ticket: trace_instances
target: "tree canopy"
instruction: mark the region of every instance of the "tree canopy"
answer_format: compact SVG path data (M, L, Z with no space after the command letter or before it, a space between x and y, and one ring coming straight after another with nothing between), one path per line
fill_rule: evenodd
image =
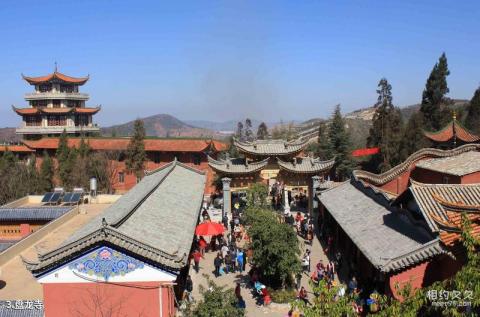
M328 131L329 149L328 157L335 157L335 174L337 179L341 181L349 177L350 174L354 167L354 163L351 156L351 144L349 135L345 127L345 123L341 113L340 105L336 105Z
M267 126L265 122L261 122L257 129L257 139L263 140L267 138L268 136L268 130Z
M420 111L421 111L425 120L424 121L425 129L436 131L440 129L449 121L449 116L445 113L449 110L445 108L445 95L448 94L449 90L447 83L447 77L450 73L445 52L440 57L438 61L434 66L426 83L426 85L422 95L422 99Z
M478 88L477 88L471 100L467 109L467 116L465 122L465 124L466 128L476 134L480 134L480 87Z
M391 86L388 82L386 78L382 78L379 82L377 91L378 97L377 106L367 140L367 147L378 147L381 151L370 158L370 168L376 172L382 172L387 170L401 162L401 158L399 150L402 138L403 126L403 122L400 110L393 105L392 100Z
M144 142L145 136L145 130L144 125L142 120L138 119L134 123L134 132L132 137L128 145L127 150L126 166L129 172L134 172L138 179L143 178L144 166L146 159L146 155Z
M237 300L233 290L228 288L219 286L209 279L207 279L208 287L206 288L202 285L200 285L200 292L203 298L197 303L189 307L185 313L186 317L241 317L245 316L245 310L237 307Z

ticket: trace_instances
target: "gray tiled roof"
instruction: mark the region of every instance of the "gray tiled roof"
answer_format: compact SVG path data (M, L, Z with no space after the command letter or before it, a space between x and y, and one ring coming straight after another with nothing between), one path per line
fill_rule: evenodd
M225 174L244 174L253 173L259 171L265 167L266 167L269 161L269 157L261 161L255 162L250 162L246 163L245 159L239 158L230 159L222 160L216 160L208 156L209 166L218 171Z
M453 202L461 202L467 205L480 205L480 184L427 184L416 182L411 179L411 185L408 190L412 193L415 200L429 227L434 231L438 231L437 223L432 218L429 213L431 213L443 220L447 221L448 219L445 210L439 202L435 200L433 194L445 200Z
M146 258L160 266L165 266L175 271L185 266L191 246L202 203L206 177L204 173L176 161L147 174L139 183L102 213L96 217L75 233L59 248L39 257L41 263L30 263L26 259L27 267L34 272L39 272L56 263L65 259L93 244L106 241ZM101 224L104 217L107 224Z
M435 158L429 159L419 162L416 166L422 168L447 174L459 176L463 176L469 174L480 171L480 152L474 151L469 151L455 156L443 158Z
M286 155L293 154L299 152L304 149L308 145L307 140L302 140L300 139L292 141L280 140L276 139L264 140L258 140L250 142L242 141L235 139L234 142L235 145L239 151L248 153L256 155L269 156L282 155Z
M343 183L338 187L322 192L319 196L320 201L358 248L375 267L384 272L395 271L413 265L438 254L445 252L438 239L434 239L426 230L413 224L406 216L392 211L388 208L388 202L385 197L372 191L354 180Z
M53 220L63 215L73 208L75 206L62 207L47 206L43 207L34 207L0 208L0 221L29 220L41 220L48 221Z
M429 148L422 149L409 156L404 162L381 174L376 174L361 170L357 170L353 171L354 178L358 180L365 180L375 185L382 185L392 180L399 175L407 170L413 164L420 160L428 158L437 158L454 157L466 152L475 151L480 151L480 144L467 144L451 150L444 150Z
M322 161L318 158L304 157L296 157L289 161L284 161L279 158L277 158L280 168L290 172L307 174L324 172L332 168L335 163L335 158L326 161Z

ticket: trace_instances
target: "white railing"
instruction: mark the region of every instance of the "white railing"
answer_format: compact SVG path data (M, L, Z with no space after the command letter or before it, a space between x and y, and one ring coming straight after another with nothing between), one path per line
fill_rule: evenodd
M23 125L16 129L16 133L19 134L40 133L45 134L61 134L64 130L68 133L92 132L97 132L101 129L95 124L91 124L84 126L29 126Z
M28 100L33 100L54 99L68 99L83 100L87 100L89 99L89 95L84 93L72 92L73 93L61 92L35 92L33 93L29 93L25 94L25 99Z

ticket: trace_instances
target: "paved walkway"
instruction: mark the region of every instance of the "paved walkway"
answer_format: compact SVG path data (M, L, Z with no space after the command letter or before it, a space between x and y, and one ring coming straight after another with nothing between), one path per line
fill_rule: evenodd
M193 296L195 300L200 300L202 297L199 291L199 285L207 286L207 281L204 275L208 275L217 285L226 286L229 288L235 288L237 282L241 282L241 294L246 303L246 317L253 317L267 316L278 317L283 317L289 311L289 304L280 304L272 303L268 307L256 305L256 301L251 291L247 284L248 280L248 272L250 269L250 265L246 264L246 271L242 273L231 273L215 278L214 273L214 267L213 263L217 252L210 252L205 254L205 259L201 259L199 273L195 273L193 266L190 270L190 274L192 278L194 288L193 291Z
M237 282L241 282L241 294L246 303L246 317L258 317L263 316L282 317L286 315L290 307L288 304L279 304L273 303L266 307L257 305L256 300L247 284L248 280L248 272L251 266L247 264L245 273L231 273L215 278L214 273L214 267L213 263L217 252L210 252L205 254L205 259L201 259L199 273L194 272L193 265L190 270L190 274L193 282L193 296L195 300L200 300L201 296L199 289L199 285L207 286L207 281L204 275L208 275L217 285L226 286L229 288L235 288ZM305 240L298 235L302 257L306 249L310 249L311 253L311 268L313 269L321 259L324 264L328 263L328 259L318 238L318 228L315 227L315 236L313 240L312 246L305 244ZM312 292L309 282L311 276L304 273L302 277L301 285L305 287L308 292ZM310 294L310 297L314 295Z

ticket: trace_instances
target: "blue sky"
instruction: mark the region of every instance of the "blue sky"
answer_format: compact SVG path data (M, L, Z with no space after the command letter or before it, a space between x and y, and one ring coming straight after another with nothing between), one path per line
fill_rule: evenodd
M367 1L234 1L19 1L2 2L0 9L0 36L2 43L0 69L0 126L17 126L20 120L9 105L26 106L23 95L32 89L21 78L21 73L34 76L50 73L56 61L61 72L74 76L90 74L91 79L82 89L91 95L90 105L102 104L102 111L95 117L98 124L109 125L159 113L168 113L183 119L198 119L218 121L248 117L269 121L282 120L287 121L329 116L335 104L340 103L345 112L373 104L376 99L376 84L384 75L393 86L394 103L401 106L419 102L428 74L442 52L446 52L451 72L448 81L451 97L470 99L480 82L480 1Z

